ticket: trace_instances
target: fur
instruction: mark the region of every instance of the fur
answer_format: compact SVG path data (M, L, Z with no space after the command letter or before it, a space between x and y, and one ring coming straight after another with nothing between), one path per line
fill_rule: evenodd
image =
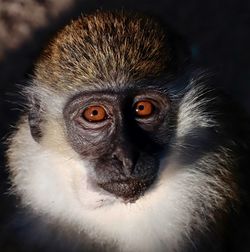
M173 67L177 61L170 38L156 22L144 17L123 13L114 13L98 12L88 16L82 16L61 30L50 42L37 62L33 80L25 92L29 99L29 109L33 109L35 101L40 101L42 124L39 130L42 134L39 141L35 141L30 132L27 115L23 117L15 134L11 137L7 155L12 184L12 191L21 197L23 205L33 210L33 214L56 223L66 230L72 228L80 240L83 234L87 234L91 240L100 245L109 244L117 251L131 252L138 251L200 251L201 240L216 236L216 243L210 244L208 251L216 250L221 251L222 243L216 232L227 225L232 208L239 209L243 187L237 179L240 165L239 152L249 145L245 139L236 135L236 131L243 133L243 127L234 122L236 114L225 105L220 97L197 75L192 74L185 82L184 89L172 97L176 107L176 129L171 138L170 148L161 158L160 170L157 180L145 194L134 203L125 203L104 191L97 191L88 183L88 175L92 170L91 164L83 160L73 150L67 141L63 110L68 100L73 96L86 90L101 89L111 90L133 86L139 80L158 77L167 72L170 77L173 73ZM171 93L170 86L165 82L162 88ZM83 243L80 248L85 248Z
M72 22L60 31L48 44L37 62L35 70L35 79L47 86L53 87L53 89L64 90L69 90L81 88L85 85L92 86L112 85L119 86L134 80L142 79L148 77L155 77L160 75L165 71L172 72L176 64L174 63L179 60L175 53L174 46L170 36L166 35L165 31L157 22L142 15L123 12L103 12L99 11L91 15L82 16Z

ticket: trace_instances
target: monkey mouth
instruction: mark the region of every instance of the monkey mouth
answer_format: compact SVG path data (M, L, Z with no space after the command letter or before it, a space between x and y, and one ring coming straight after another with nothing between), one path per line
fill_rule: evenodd
M155 177L151 178L142 180L138 179L131 179L114 181L102 183L98 183L98 186L108 192L114 195L119 198L122 198L125 203L133 203L137 200L142 196L143 196L146 190L151 186L155 179Z

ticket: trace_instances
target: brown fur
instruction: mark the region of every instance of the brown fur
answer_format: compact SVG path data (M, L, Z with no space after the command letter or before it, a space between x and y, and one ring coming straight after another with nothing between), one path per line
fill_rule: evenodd
M163 30L158 23L143 16L136 15L123 12L102 12L98 11L93 14L80 17L65 27L52 39L40 58L37 63L35 71L36 79L43 84L59 90L77 88L87 84L116 83L122 85L130 81L152 76L156 76L169 69L172 56L172 50L168 44L168 38Z

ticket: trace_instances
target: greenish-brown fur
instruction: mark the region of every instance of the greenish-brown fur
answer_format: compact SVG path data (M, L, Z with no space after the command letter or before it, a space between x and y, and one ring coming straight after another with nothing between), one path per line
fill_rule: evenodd
M46 48L37 62L35 70L35 79L44 85L60 90L76 88L87 85L106 83L114 83L122 85L132 80L136 80L152 76L158 76L164 71L168 69L171 59L171 50L167 43L168 39L160 25L156 22L146 17L122 12L104 12L98 11L93 14L81 16L59 31Z

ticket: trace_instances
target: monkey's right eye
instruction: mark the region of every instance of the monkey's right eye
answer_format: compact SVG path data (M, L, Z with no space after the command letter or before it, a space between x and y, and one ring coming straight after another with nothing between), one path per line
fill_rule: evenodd
M107 118L107 114L105 108L101 106L90 106L86 108L85 108L82 114L83 119L84 119L89 122L99 122L103 121Z

